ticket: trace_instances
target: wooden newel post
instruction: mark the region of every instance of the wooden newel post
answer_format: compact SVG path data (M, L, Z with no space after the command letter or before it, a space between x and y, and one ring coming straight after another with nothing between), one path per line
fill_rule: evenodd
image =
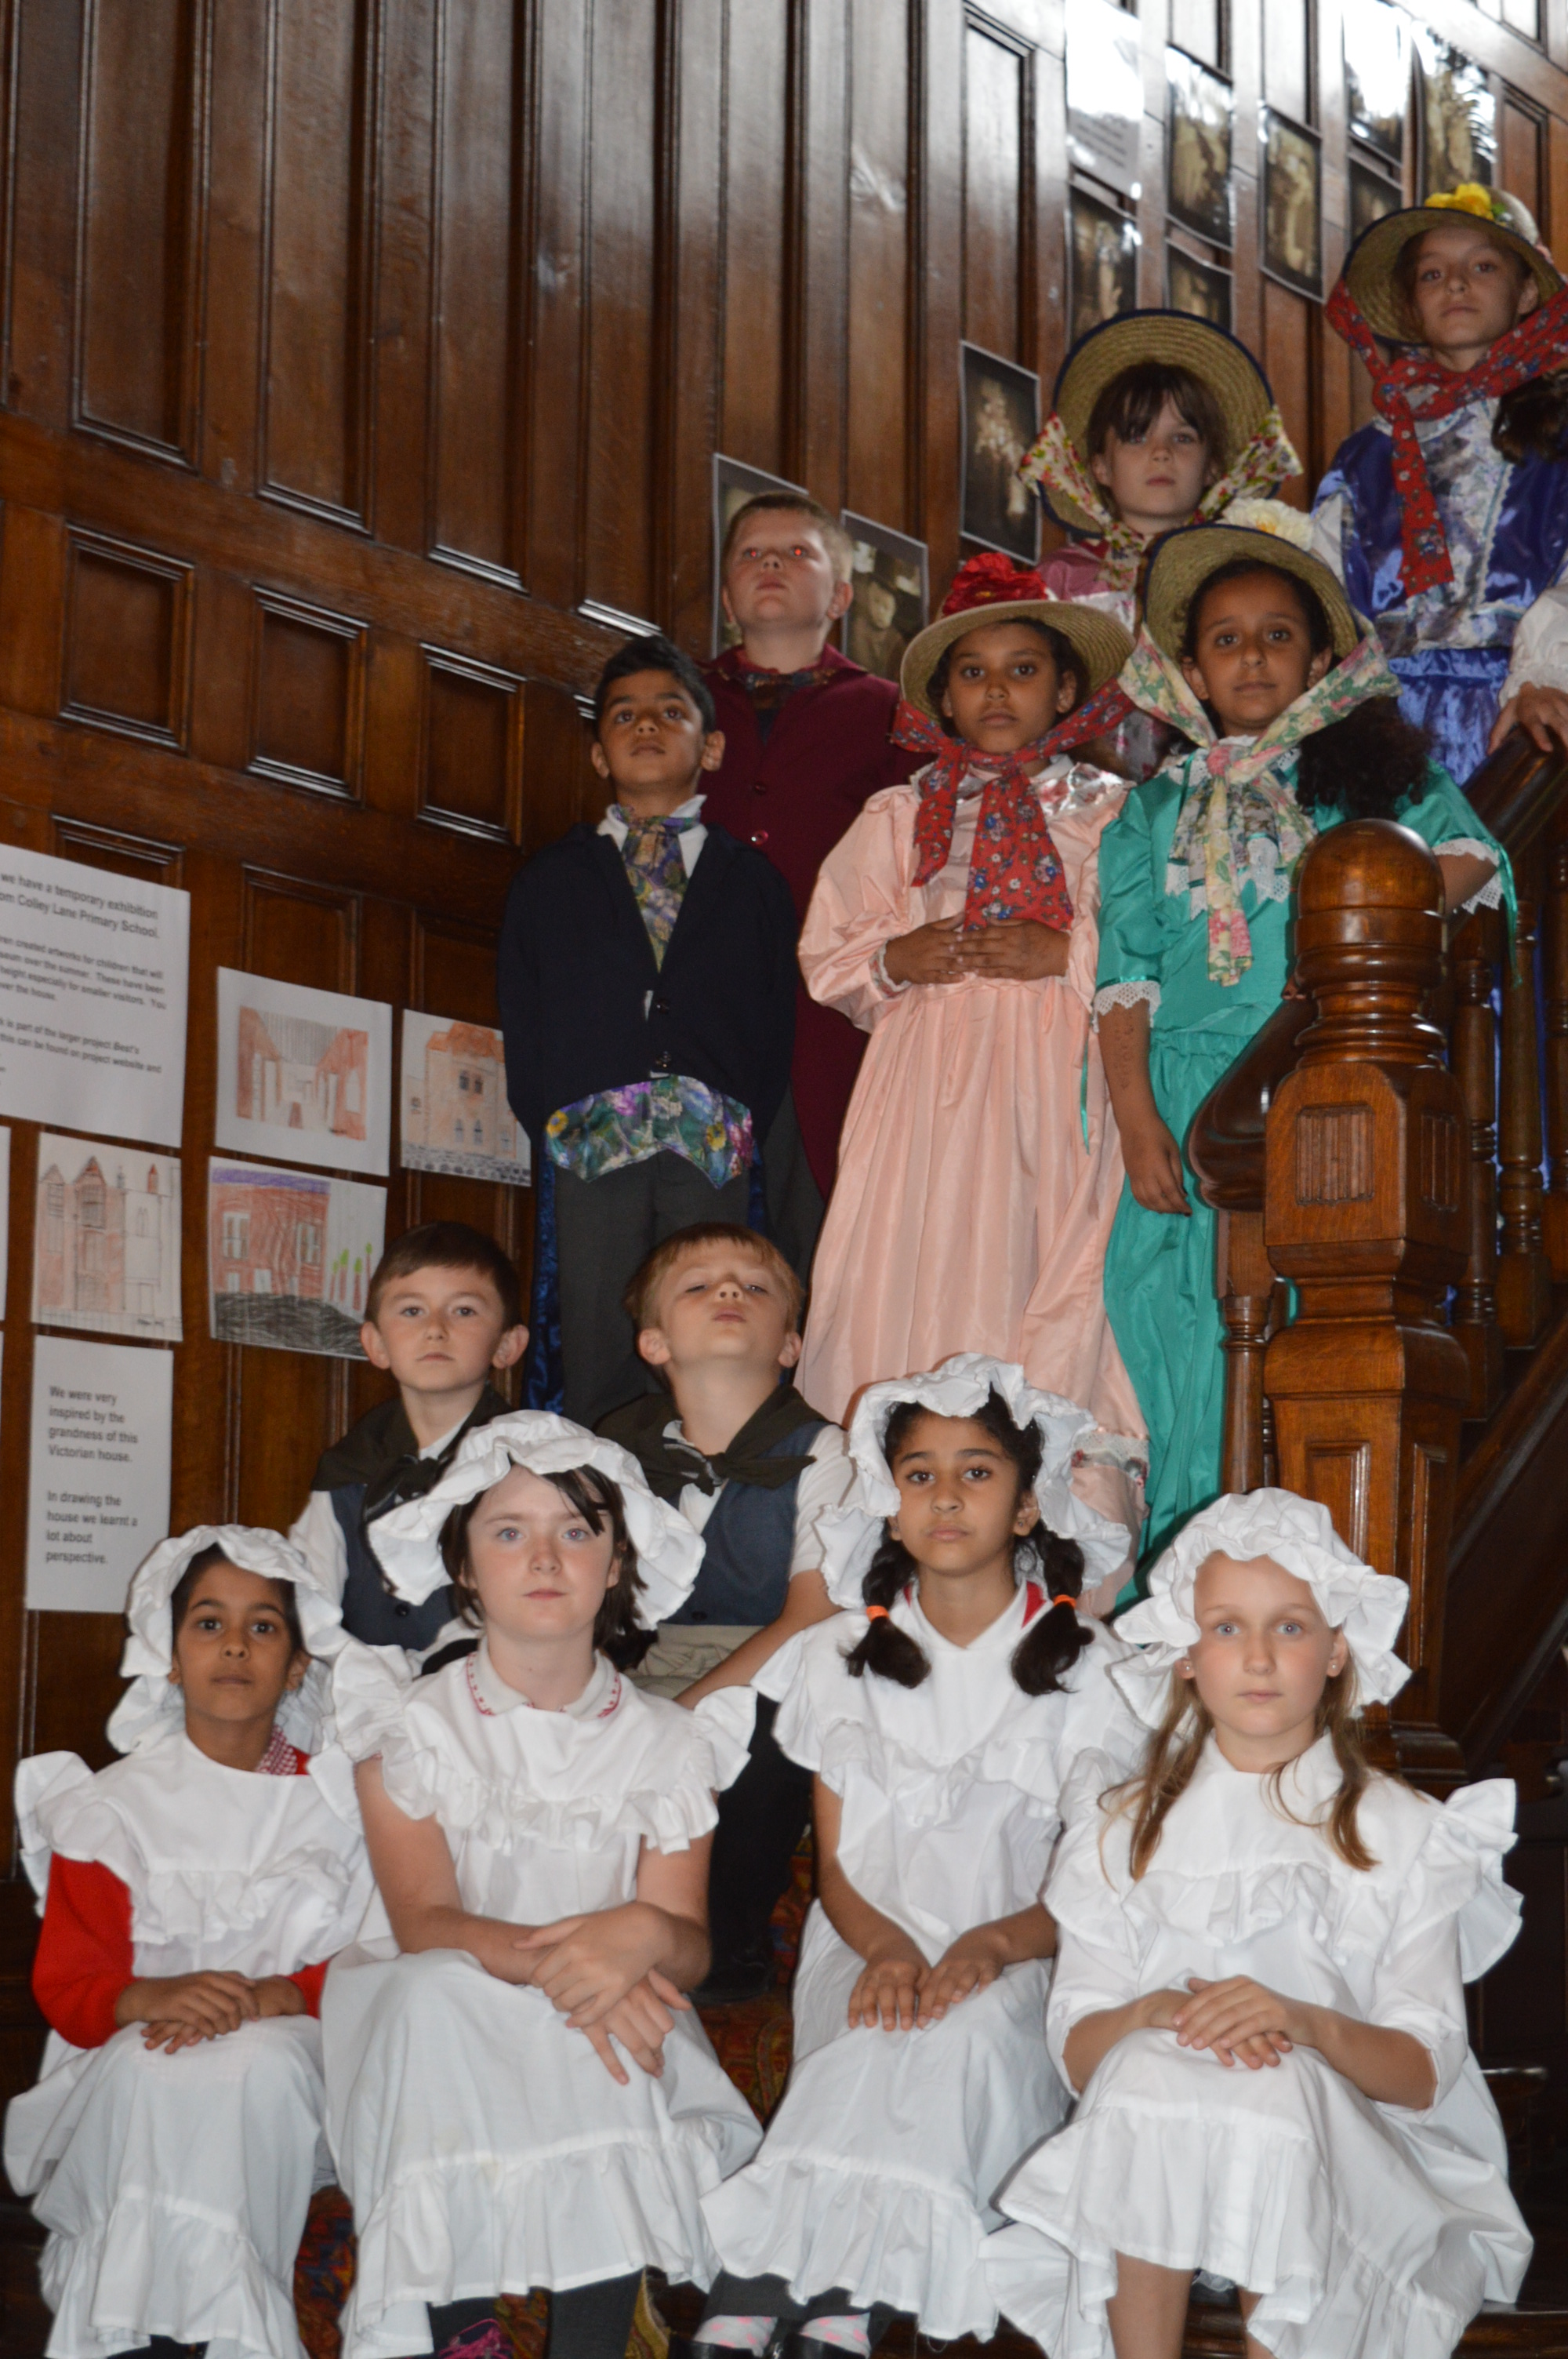
M1440 982L1443 947L1442 886L1437 862L1412 833L1387 821L1362 821L1335 828L1308 851L1299 878L1297 951L1302 977L1320 1011L1269 1112L1266 1135L1265 1246L1273 1267L1298 1287L1298 1317L1269 1343L1264 1381L1275 1414L1280 1484L1326 1505L1343 1538L1376 1568L1409 1582L1412 1602L1401 1649L1414 1674L1382 1725L1381 1748L1407 1772L1439 1787L1463 1777L1461 1754L1437 1725L1439 1654L1460 1426L1471 1379L1465 1355L1438 1315L1444 1291L1464 1277L1467 1258L1470 1128L1461 1087L1442 1061L1443 1036L1422 1016L1422 998Z

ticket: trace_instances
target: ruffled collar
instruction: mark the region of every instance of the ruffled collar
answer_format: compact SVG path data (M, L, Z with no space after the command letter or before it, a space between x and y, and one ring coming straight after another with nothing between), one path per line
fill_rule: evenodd
M481 1716L500 1717L520 1710L531 1712L536 1710L529 1698L505 1681L495 1667L487 1638L482 1636L477 1649L465 1659L468 1689ZM579 1696L561 1708L555 1716L585 1722L607 1718L618 1709L623 1692L620 1674L604 1656L596 1653L588 1683Z

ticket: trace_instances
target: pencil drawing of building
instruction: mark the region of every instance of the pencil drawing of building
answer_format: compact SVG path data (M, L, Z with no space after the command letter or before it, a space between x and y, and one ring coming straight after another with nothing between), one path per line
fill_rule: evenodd
M180 1339L179 1196L178 1169L125 1150L100 1149L82 1158L49 1156L38 1181L33 1315L39 1323Z
M528 1145L507 1101L503 1041L497 1028L457 1020L429 1031L421 1048L415 1027L430 1021L406 1012L403 1075L402 1162L407 1168L517 1183L528 1178Z

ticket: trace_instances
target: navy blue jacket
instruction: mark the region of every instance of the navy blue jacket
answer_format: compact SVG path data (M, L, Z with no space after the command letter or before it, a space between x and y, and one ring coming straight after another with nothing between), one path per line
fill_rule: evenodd
M718 826L709 826L660 968L614 839L580 823L533 857L513 881L498 951L498 991L510 1103L540 1157L544 1126L552 1113L589 1096L664 1074L687 1075L748 1107L760 1146L785 1092L794 1045L796 919L787 884L767 859Z

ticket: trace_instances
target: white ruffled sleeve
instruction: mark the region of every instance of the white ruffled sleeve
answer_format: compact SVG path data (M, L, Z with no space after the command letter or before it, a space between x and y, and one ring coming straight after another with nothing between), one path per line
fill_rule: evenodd
M93 1783L92 1773L80 1756L71 1752L57 1751L26 1758L18 1764L13 1788L24 1869L41 1907L47 1890L49 1869L62 1805Z
M783 1752L797 1765L816 1773L824 1769L824 1755L834 1723L843 1715L830 1707L836 1695L841 1705L847 1675L841 1659L859 1641L868 1625L863 1613L844 1612L799 1632L778 1649L758 1673L754 1683L759 1692L774 1700L780 1705L772 1734Z
M1499 697L1499 705L1516 696L1526 683L1568 690L1568 582L1560 581L1541 592L1526 611L1516 626L1511 645L1509 669Z
M1121 1899L1107 1869L1107 1862L1125 1854L1125 1826L1100 1808L1100 1797L1118 1779L1113 1764L1104 1756L1087 1754L1079 1758L1063 1789L1062 1805L1065 1823L1042 1897L1058 1929L1057 1952L1048 1996L1045 2028L1048 2049L1065 2081L1064 2050L1070 2030L1085 2016L1125 2005L1141 1995L1137 1944Z
M726 1790L740 1777L747 1763L755 1723L756 1691L749 1685L737 1685L712 1690L691 1708L692 1715L708 1741L712 1753L717 1790Z
M389 1744L395 1746L403 1732L405 1709L414 1684L414 1675L403 1648L373 1647L349 1638L332 1665L332 1702L338 1745L353 1764L384 1754Z

